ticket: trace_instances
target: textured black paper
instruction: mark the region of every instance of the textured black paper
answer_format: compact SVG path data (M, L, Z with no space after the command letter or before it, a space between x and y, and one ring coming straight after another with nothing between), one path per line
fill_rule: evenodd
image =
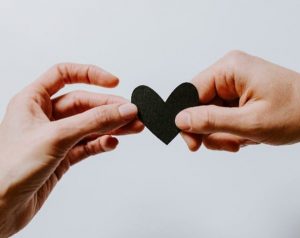
M169 97L165 103L160 96L152 89L147 86L143 85L138 87L133 91L131 100L133 104L137 106L139 113L139 118L150 131L163 142L168 145L178 134L181 131L176 127L175 120L177 114L184 109L200 105L198 92L194 85L190 83L183 83L176 88Z

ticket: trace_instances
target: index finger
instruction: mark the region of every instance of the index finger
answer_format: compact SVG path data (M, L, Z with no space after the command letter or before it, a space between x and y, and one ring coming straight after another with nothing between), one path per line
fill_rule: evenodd
M87 65L68 63L62 63L54 66L41 76L39 78L35 83L43 87L48 93L51 96L57 92L67 84L83 83L88 84L101 86L106 87L114 87L118 85L119 81L117 77L98 67L93 65Z
M196 76L192 81L192 82L196 87L198 89L200 102L203 104L207 104L211 102L217 96L225 101L229 101L237 99L242 95L244 88L244 79L245 81L244 73L248 67L250 57L245 53L238 51L232 51L224 56L224 57L214 64Z

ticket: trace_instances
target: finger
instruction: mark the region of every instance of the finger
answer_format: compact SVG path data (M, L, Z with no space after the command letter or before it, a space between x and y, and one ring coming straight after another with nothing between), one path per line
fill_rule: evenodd
M181 135L190 150L190 151L194 152L198 150L200 147L202 143L202 135L186 133L185 132L181 132Z
M56 121L52 122L55 129L54 132L56 136L57 143L63 143L66 145L76 143L85 137L89 135L94 133L105 134L109 132L117 129L129 123L137 118L137 109L135 105L129 103L127 104L120 104L122 105L115 104L107 105L94 108L80 114Z
M118 78L102 69L96 66L92 65L87 65L67 63L61 63L63 64L58 64L54 66L39 78L35 83L43 88L47 91L50 96L57 92L67 84L82 83L96 85L106 87L113 87L117 86L119 82Z
M124 126L114 131L106 133L107 134L94 133L87 136L82 139L79 143L80 144L85 144L90 141L94 140L102 136L107 135L119 136L132 134L136 134L140 132L144 129L144 125L138 120L134 120L136 121L131 122Z
M251 108L253 107L249 105L244 107L237 108L235 107L231 108L221 107L213 105L207 106L201 106L187 109L179 113L176 118L176 125L182 130L186 132L201 134L209 134L217 132L226 132L246 137L251 136L253 131L255 127L254 123L257 121L254 119L255 115L251 112L260 113L256 104L254 109Z
M135 134L139 133L143 131L145 126L144 125L142 122L137 119L130 123L116 130L109 133L109 134L114 135L122 135Z
M102 94L95 93L83 91L74 91L69 93L68 93L52 100L53 108L53 116L55 120L64 118L72 116L98 106L105 105L120 103L125 103L129 101L119 96ZM108 133L115 135L122 135L135 134L140 132L144 129L144 125L140 121L136 120L115 131Z
M202 104L207 104L217 96L224 100L229 100L229 101L237 99L242 95L245 89L244 85L246 84L246 77L244 77L250 69L252 57L242 52L236 51L232 51L212 66L208 68L196 76L191 82L197 87L199 93L199 97Z
M94 133L92 134L91 134L85 137L78 142L77 145L84 145L91 141L95 140L103 136L107 136L99 133Z
M103 136L91 141L90 141L85 144L75 146L68 154L66 158L69 160L71 166L91 156L106 152L108 152L114 150L117 146L119 142L118 142L117 138L109 136Z
M128 102L127 100L121 97L112 95L100 94L91 92L83 91L75 91L68 93L58 97L52 100L53 114L54 119L59 119L75 115L83 112L92 108L110 104L119 104Z
M226 133L213 133L215 134L211 134L203 136L203 143L208 149L215 150L223 150L231 152L235 152L239 151L240 148L248 145L259 144L255 142L242 137Z

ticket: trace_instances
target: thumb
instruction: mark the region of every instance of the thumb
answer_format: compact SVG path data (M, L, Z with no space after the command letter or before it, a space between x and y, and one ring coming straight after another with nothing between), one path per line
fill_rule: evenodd
M68 118L64 119L54 122L58 131L60 135L57 142L65 142L68 144L73 144L79 141L88 135L95 133L105 134L113 130L115 130L125 125L133 120L137 117L137 108L135 105L128 103L119 105L117 104L106 105L94 108L87 111Z
M245 135L250 128L249 117L248 109L245 107L233 107L231 108L212 105L202 106L191 108L184 110L177 115L176 119L176 123L177 127L183 131L192 133L201 134L209 134L217 132L226 132L238 135Z

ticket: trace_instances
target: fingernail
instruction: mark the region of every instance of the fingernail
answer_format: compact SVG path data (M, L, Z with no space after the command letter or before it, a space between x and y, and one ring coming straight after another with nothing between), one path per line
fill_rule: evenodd
M177 128L178 126L181 130L186 131L190 129L191 127L191 120L190 113L184 111L184 112L179 113L176 118L176 122Z
M112 137L111 137L107 139L107 145L105 146L105 150L106 152L114 150L117 146L119 142L116 138Z
M118 109L121 116L123 118L126 120L133 119L135 116L136 118L137 112L137 107L133 104L127 103L129 104L124 104L119 107L119 109Z

